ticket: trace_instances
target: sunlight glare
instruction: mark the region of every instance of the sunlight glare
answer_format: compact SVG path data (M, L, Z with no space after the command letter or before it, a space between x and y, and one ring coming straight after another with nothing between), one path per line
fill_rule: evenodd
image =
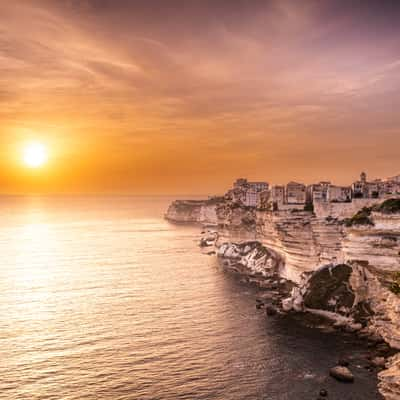
M23 154L23 160L24 164L30 168L37 168L43 166L47 162L48 156L46 146L41 143L37 142L33 142L28 144L24 147Z

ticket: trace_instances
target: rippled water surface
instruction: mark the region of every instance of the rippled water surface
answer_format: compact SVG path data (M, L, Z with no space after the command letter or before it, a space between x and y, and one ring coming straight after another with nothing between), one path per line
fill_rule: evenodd
M255 289L241 285L238 280L222 271L213 257L200 254L197 244L199 232L197 227L174 226L163 220L162 216L171 198L114 197L30 197L3 197L0 203L0 399L181 399L316 399L320 388L327 388L331 399L377 399L375 377L363 368L362 362L355 362L356 383L352 385L339 384L327 376L327 371L341 355L353 355L362 360L364 349L350 338L337 336L306 328L286 318L268 318L255 307Z

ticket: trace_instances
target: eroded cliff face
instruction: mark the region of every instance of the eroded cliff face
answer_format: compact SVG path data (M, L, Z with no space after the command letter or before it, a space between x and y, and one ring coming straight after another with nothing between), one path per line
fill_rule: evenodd
M267 250L264 251L257 247L250 251L241 251L239 263L253 273L270 274L272 262L279 276L296 283L290 296L282 302L284 310L309 311L322 314L336 320L336 324L341 324L370 338L381 338L393 348L400 349L400 296L393 288L396 279L400 278L400 213L379 211L379 206L366 211L368 216L362 224L347 224L341 217L302 211L257 211L236 206L225 202L216 205L212 215L213 222L218 223L218 233L216 244L220 257L233 256L240 243L255 241ZM387 361L387 370L381 373L380 389L387 399L400 399L400 358L396 356ZM202 215L197 211L192 216Z
M399 215L386 215L374 212L371 219L374 225L347 229L342 245L343 259L352 266L354 271L352 285L360 301L367 301L374 313L370 319L370 329L374 330L380 335L393 347L400 349L400 297L391 290L395 276L400 270L400 234Z
M304 211L260 212L249 214L248 210L237 208L230 210L219 208L217 212L219 227L219 243L234 241L257 240L268 249L272 250L282 258L281 276L297 283L301 288L307 285L315 272L326 266L347 265L351 272L349 283L355 298L349 308L357 308L360 303L368 303L374 314L371 318L371 327L395 348L400 348L400 298L390 290L394 274L400 270L400 215L374 212L371 216L371 225L364 225L353 227L346 227L342 220L328 217L319 219L313 213ZM244 218L249 222L245 224L239 222ZM335 300L333 293L331 303Z
M207 200L176 200L170 205L165 215L166 219L172 222L179 223L196 223L217 224L217 215L216 211L219 200L215 199L209 199Z
M386 400L398 400L400 397L400 378L399 380L400 372L400 354L397 354L389 359L386 365L387 368L383 371L381 371L378 375L380 381L378 386L381 393Z
M301 211L295 212L283 211L281 212L262 212L258 213L257 222L257 236L264 245L273 249L282 255L285 260L285 267L282 272L284 277L298 283L302 280L302 274L316 270L322 265L333 262L341 262L341 242L344 235L342 226L335 220L321 220L316 218L312 213Z

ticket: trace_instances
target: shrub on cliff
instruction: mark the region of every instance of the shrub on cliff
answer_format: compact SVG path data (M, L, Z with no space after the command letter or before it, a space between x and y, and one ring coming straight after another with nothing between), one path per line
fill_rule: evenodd
M373 206L373 211L381 212L382 213L387 214L400 213L400 199L388 199L382 203L374 207Z
M345 226L348 227L360 225L368 225L372 226L374 225L370 217L372 211L372 207L365 207L360 210L352 217L345 220Z
M307 202L304 207L304 211L313 212L314 212L314 206L312 202Z
M394 294L399 295L400 295L400 273L398 272L396 273L395 273L393 277L393 281L391 284L390 289Z

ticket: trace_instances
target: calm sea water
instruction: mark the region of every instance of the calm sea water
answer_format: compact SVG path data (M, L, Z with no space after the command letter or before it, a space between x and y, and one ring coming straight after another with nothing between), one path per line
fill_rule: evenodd
M199 227L174 226L162 219L170 198L111 197L30 197L2 197L0 204L0 399L208 399L317 399L320 388L327 388L331 399L377 399L375 377L363 368L362 361L355 361L352 367L356 374L356 384L350 385L340 384L327 376L327 371L341 355L352 355L361 360L365 355L362 346L349 337L338 336L307 328L287 318L276 317L267 319L263 313L255 309L255 289L243 286L238 279L223 272L213 257L202 255L197 247Z

